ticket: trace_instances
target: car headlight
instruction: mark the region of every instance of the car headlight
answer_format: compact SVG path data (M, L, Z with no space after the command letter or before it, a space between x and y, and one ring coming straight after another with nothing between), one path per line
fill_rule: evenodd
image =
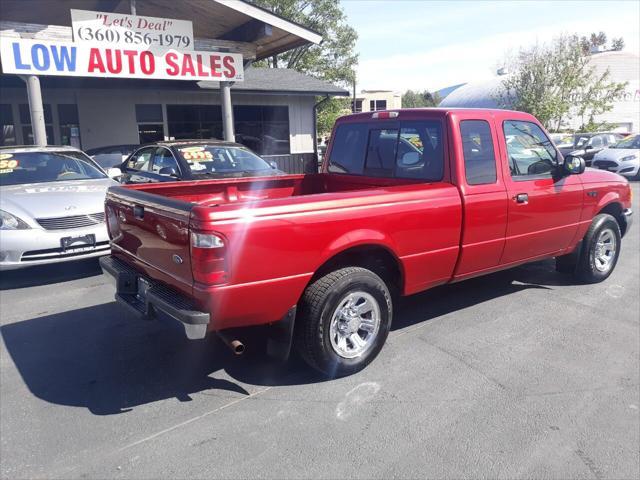
M0 230L18 230L29 229L32 228L21 219L3 210L0 210Z
M635 155L632 155L628 156L621 158L621 161L629 161L634 160L638 157Z

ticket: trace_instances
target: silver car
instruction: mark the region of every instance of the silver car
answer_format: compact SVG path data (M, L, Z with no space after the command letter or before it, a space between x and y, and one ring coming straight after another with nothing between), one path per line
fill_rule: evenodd
M110 250L104 215L104 201L107 187L118 184L83 152L71 147L0 147L0 270L9 270L28 266L68 261L107 254ZM115 169L109 173L115 176L119 173Z
M634 135L621 140L616 144L597 153L594 157L592 165L595 168L603 169L618 173L618 174L636 179L640 179L640 135Z

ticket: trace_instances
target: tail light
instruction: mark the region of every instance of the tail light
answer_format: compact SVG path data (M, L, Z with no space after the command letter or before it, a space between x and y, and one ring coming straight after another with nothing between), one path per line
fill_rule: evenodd
M209 285L223 284L227 281L228 273L227 248L223 237L210 233L191 232L191 261L193 277L196 282Z
M109 235L112 240L117 240L121 234L120 226L118 222L118 218L115 211L112 206L107 206L106 209L107 228Z

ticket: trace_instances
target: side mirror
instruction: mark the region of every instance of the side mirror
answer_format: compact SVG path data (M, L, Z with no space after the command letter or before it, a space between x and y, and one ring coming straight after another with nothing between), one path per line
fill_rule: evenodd
M268 163L271 167L273 169L277 169L278 167L277 163L275 161L271 160L272 161L268 161Z
M565 158L563 165L563 169L564 173L569 175L578 174L582 174L585 170L586 166L584 158L580 156L574 156L570 155Z
M588 146L587 144L584 148L585 152L586 150L590 150L594 149L593 145L588 144Z
M408 167L417 165L420 161L420 156L419 152L414 151L410 151L403 154L400 160L400 165L404 167Z
M117 167L114 167L107 169L106 174L107 172L108 177L113 179L122 175L122 171L118 168Z
M161 175L176 177L178 177L177 170L173 167L164 167L160 169L158 173Z

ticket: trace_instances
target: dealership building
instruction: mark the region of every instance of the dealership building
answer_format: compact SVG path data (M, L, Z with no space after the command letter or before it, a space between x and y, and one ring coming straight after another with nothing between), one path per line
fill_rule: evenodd
M161 79L153 73L147 78L119 78L96 74L89 75L61 76L47 72L37 75L4 73L5 59L0 77L0 145L47 144L73 145L83 149L120 144L137 144L166 139L207 138L233 139L278 162L282 168L291 172L300 172L315 166L315 123L317 103L328 96L349 96L349 91L289 69L253 68L251 63L295 48L319 43L322 39L317 33L245 2L234 0L72 0L61 2L42 0L3 0L0 15L0 42L9 43L16 39L72 44L77 41L70 10L105 12L128 19L131 15L188 21L192 24L195 53L222 52L240 59L237 77L228 82L223 78ZM28 64L24 50L21 58L15 47L1 52L20 57L12 60L17 65ZM42 57L34 57L32 63L42 63Z

